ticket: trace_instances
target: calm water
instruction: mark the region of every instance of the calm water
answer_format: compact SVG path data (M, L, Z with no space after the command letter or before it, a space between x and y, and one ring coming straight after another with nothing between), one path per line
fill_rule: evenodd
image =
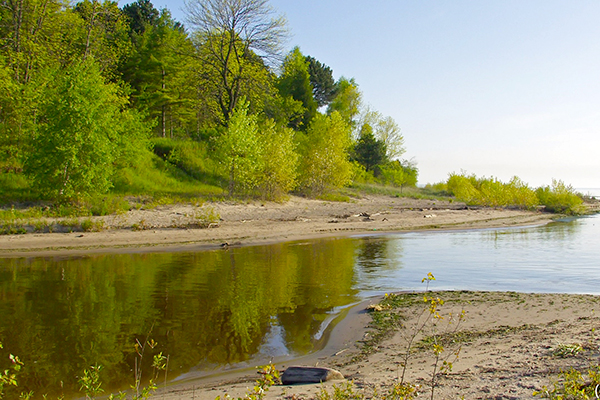
M131 371L135 356L133 344L149 335L160 344L145 357L146 363L158 350L169 355L169 377L194 375L219 368L265 362L272 357L290 358L316 350L324 344L326 328L336 314L366 297L395 290L422 289L421 279L430 271L436 276L435 289L506 290L527 292L600 293L600 216L560 221L541 227L488 230L361 236L199 252L143 254L115 254L73 258L0 259L0 340L5 346L0 352L0 368L4 368L9 352L21 356L26 366L20 380L20 390L33 390L37 393L70 393L77 389L75 379L88 365L103 364L103 381L115 383L112 389L127 387L133 378Z

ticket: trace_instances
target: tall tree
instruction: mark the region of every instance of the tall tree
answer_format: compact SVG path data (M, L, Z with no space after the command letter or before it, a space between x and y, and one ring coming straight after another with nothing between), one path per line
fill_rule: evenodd
M353 78L349 79L342 77L337 82L338 91L336 95L329 105L328 110L328 115L336 111L337 111L343 119L353 130L357 128L357 123L356 118L359 114L362 101L362 94Z
M306 128L317 112L317 103L313 96L313 89L310 82L309 65L299 48L295 47L285 58L282 68L282 73L277 82L277 86L282 97L285 98L290 97L302 103L302 108L301 113L293 116L290 121L289 126L297 130Z
M313 88L314 99L317 101L318 107L322 107L329 104L335 97L338 91L338 87L333 77L333 72L330 67L320 62L311 56L307 56L306 59L308 61L309 65L310 82Z
M157 129L160 137L173 136L176 130L181 130L185 132L193 120L195 112L193 107L195 92L192 79L194 72L193 46L186 33L177 22L172 19L169 10L162 10L157 22L153 25L147 25L142 35L136 35L135 48L125 64L123 71L123 79L130 84L133 89L132 96L136 106L145 111L151 119L158 120Z
M260 181L260 173L263 169L262 145L259 139L258 126L258 122L256 116L248 114L248 103L244 100L239 103L232 116L227 131L218 138L218 143L219 151L229 176L229 183L228 187L230 196L241 191L247 191L256 187Z
M348 158L348 151L351 145L351 137L350 128L338 112L334 111L328 116L317 114L302 140L300 150L301 159L300 174L300 186L303 191L313 196L318 195L329 189L341 187L349 183L351 176L351 164Z
M372 127L368 124L364 124L361 129L361 133L358 141L354 147L353 157L360 164L364 166L366 171L371 171L376 172L376 167L383 164L386 160L386 147L384 142L376 139L373 133Z
M368 107L364 107L358 120L358 126L361 127L365 125L368 125L374 129L374 134L376 139L383 142L386 148L386 156L388 160L398 160L405 153L404 138L398 125L392 117L384 117L379 111L374 111Z
M37 134L33 141L33 150L28 156L25 163L25 169L33 178L38 188L49 197L60 200L76 198L90 193L105 192L111 185L111 178L113 163L119 160L123 151L133 145L143 147L139 140L144 136L144 129L139 125L140 121L130 111L125 109L125 100L119 96L117 85L105 83L99 68L92 59L72 64L64 70L57 73L55 82L46 91L45 100L40 113L40 122Z
M160 17L160 13L153 5L150 0L138 0L124 6L122 10L127 17L131 36L142 35L149 26L157 26Z
M252 78L252 69L258 67L256 57L267 61L276 59L280 55L283 41L287 35L286 22L284 16L274 16L274 11L267 0L188 0L186 4L187 20L194 33L199 45L205 50L199 53L206 66L212 70L214 78L217 78L215 96L222 113L223 123L227 124L238 102L247 93L243 93L244 82Z
M290 190L295 188L297 181L297 170L299 158L296 149L296 144L294 140L294 131L286 127L276 126L275 122L271 120L267 120L261 124L260 128L259 139L262 144L263 149L262 153L264 158L262 165L260 189L265 198L271 200L280 200L284 198Z

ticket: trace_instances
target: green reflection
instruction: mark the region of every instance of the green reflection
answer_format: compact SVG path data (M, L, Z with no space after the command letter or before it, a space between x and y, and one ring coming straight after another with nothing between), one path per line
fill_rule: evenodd
M8 353L18 354L25 363L18 391L33 390L39 396L45 393L52 395L76 391L76 377L85 368L96 363L104 365L102 380L113 383L109 390L126 387L134 380L131 371L134 361L133 341L150 336L160 344L154 351L170 355L169 378L194 368L208 368L247 361L258 356L265 336L275 327L281 330L284 345L290 354L302 354L314 350L316 334L332 309L356 301L357 290L353 290L355 241L348 239L332 239L312 242L308 245L289 243L206 252L104 255L69 259L47 258L0 260L0 339L5 346L0 352L0 369L5 367ZM146 363L151 362L151 354L147 354Z

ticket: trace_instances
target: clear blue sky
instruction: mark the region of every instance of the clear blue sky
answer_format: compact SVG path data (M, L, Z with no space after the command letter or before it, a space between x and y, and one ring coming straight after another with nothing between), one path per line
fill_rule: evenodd
M444 181L450 172L465 170L469 173L497 177L505 181L516 175L532 186L548 185L554 177L579 188L600 187L600 0L561 1L547 0L452 0L422 1L380 0L369 2L362 0L271 0L272 6L287 17L292 35L287 47L299 46L304 54L313 56L333 69L335 77L355 78L364 96L364 101L374 109L393 117L402 129L406 144L406 158L414 158L418 163L420 184ZM166 6L177 20L184 21L183 0L154 0L157 8Z

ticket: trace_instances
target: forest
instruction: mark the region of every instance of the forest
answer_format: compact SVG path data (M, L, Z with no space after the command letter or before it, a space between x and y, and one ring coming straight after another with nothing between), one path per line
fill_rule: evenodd
M365 105L358 84L351 78L334 79L332 68L295 47L286 53L289 31L286 21L266 0L192 0L186 3L186 25L173 19L168 9L157 10L149 0L139 0L120 7L116 1L85 0L74 5L60 0L1 0L0 12L0 199L1 203L86 204L101 198L134 196L192 198L250 197L281 201L291 192L319 198L353 182L381 182L401 187L416 185L417 171L415 164L401 158L406 149L398 123Z

